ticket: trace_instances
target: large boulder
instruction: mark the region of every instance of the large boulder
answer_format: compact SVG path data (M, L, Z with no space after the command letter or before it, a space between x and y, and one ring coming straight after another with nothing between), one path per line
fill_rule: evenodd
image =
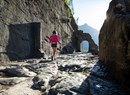
M105 65L110 72L111 73L112 73L114 78L119 82L123 84L126 84L130 86L130 80L129 76L130 68L130 32L130 1L128 0L112 0L110 3L109 8L107 12L107 17L100 31L99 40L99 59L101 63Z

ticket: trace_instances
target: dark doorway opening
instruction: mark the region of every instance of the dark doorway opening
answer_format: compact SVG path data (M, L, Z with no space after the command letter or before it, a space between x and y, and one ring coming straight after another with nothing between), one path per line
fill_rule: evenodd
M36 23L32 23L20 24L15 24L9 25L9 35L8 46L6 48L7 54L10 60L21 60L31 58L33 58L40 57L38 56L40 52L39 53L40 45L40 32L41 24L37 22Z

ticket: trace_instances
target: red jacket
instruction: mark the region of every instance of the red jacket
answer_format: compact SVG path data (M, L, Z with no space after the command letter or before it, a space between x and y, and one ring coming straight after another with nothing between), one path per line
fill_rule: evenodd
M58 36L56 34L52 34L50 37L50 43L60 43L59 40Z

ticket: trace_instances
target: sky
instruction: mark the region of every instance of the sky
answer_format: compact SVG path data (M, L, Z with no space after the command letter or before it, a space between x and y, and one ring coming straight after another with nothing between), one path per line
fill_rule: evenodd
M79 24L77 25L82 25L86 23L90 26L98 30L99 31L106 17L106 11L108 10L109 4L111 0L73 0L74 16L76 21L77 18L79 18L77 23Z

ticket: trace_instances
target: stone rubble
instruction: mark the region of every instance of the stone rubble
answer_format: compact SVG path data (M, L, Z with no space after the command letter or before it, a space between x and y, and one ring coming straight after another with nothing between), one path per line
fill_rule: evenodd
M0 95L127 95L126 91L119 85L115 83L107 78L108 76L107 71L98 61L98 57L93 55L90 53L73 53L75 54L70 54L58 55L56 60L52 61L49 59L32 59L24 60L20 62L12 62L8 65L2 66L0 66Z

